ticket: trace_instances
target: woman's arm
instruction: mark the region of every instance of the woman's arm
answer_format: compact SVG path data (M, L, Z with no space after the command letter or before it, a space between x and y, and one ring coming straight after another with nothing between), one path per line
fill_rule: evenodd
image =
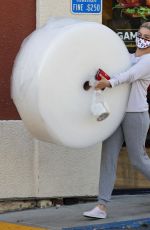
M150 55L149 58L144 58L140 60L130 68L126 71L116 75L110 80L109 81L112 87L116 86L120 84L127 83L131 83L137 80L141 79L145 79L150 78Z
M108 81L106 79L102 79L96 86L95 89L101 89L107 87L112 87L116 86L120 84L127 83L131 83L137 80L142 79L150 79L150 55L146 55L148 56L145 56L135 64L126 71L121 73L117 74L114 76Z

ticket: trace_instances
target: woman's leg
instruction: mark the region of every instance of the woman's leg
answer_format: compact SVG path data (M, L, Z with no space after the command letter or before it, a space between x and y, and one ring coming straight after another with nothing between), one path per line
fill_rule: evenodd
M112 191L113 189L116 176L116 173L117 161L121 146L122 146L124 138L123 137L122 127L120 126L108 139L103 142L102 149L101 165L100 170L99 192L99 203L96 207L89 211L84 212L83 215L86 217L102 218L106 218L107 217L106 206L108 201L110 200Z
M106 205L109 200L110 202L112 191L113 190L116 177L116 172L118 156L121 148L124 141L123 131L122 130L122 126L120 125L116 131L106 140L103 143L102 147L101 164L100 170L99 189L99 204L103 204Z
M150 179L150 159L147 154L145 150L145 142L149 126L149 116L148 112L139 112L135 113L127 113L122 125L123 125L123 127L124 135L128 153L129 154L129 158L133 166L139 170L149 179Z

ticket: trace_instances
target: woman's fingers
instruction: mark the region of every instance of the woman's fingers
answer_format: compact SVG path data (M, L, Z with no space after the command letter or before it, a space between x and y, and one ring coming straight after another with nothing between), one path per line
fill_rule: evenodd
M107 87L110 87L110 83L107 79L106 81L106 78L102 77L102 80L99 81L95 87L96 90L103 89Z

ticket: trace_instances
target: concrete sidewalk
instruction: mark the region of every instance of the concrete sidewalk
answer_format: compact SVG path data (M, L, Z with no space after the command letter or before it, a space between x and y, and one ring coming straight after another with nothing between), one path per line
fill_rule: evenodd
M82 227L80 229L100 229L101 224L112 223L116 223L116 222L133 220L142 219L148 218L150 221L150 193L145 195L131 195L113 196L112 200L109 205L108 218L103 220L98 220L88 219L82 216L83 212L92 208L96 205L96 202L91 202L80 204L73 205L69 206L62 206L59 208L53 207L45 209L38 209L22 211L6 213L0 215L0 221L4 221L8 222L37 227L49 229L54 230L59 230L63 228L67 228L76 229L73 227Z

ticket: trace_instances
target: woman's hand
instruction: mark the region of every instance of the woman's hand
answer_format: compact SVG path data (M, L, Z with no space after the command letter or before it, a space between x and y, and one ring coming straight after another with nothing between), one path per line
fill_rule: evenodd
M96 90L100 90L101 88L101 90L107 88L105 87L109 87L110 89L111 85L110 82L105 78L102 76L102 78L97 84L95 87Z

